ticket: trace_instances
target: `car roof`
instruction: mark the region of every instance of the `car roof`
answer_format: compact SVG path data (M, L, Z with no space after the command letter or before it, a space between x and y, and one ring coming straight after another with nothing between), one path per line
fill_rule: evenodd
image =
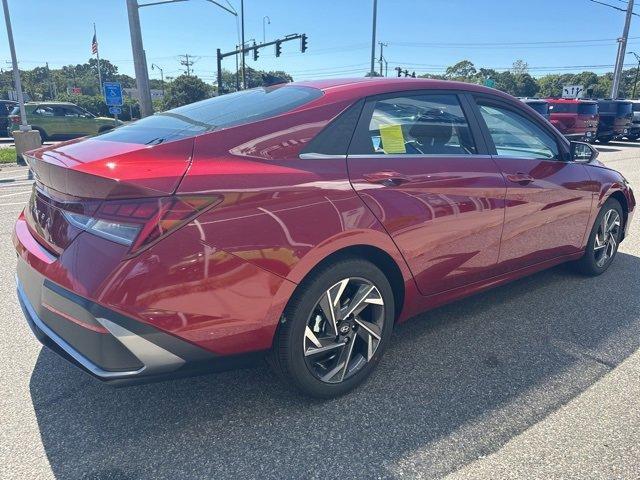
M417 90L455 90L485 93L510 99L514 98L498 90L475 84L455 81L418 78L382 77L361 77L353 78L330 79L294 82L287 84L293 86L305 86L322 90L325 95L356 98L379 94Z
M594 100L588 99L565 98L564 98L548 98L547 101L551 103L584 103L593 104L598 103Z
M32 101L24 103L27 105L61 105L70 106L68 105L74 106L78 106L75 104L70 102L54 101Z

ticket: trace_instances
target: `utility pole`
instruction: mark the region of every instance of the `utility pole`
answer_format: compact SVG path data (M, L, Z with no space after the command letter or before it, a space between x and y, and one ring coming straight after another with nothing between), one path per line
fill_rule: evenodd
M181 58L184 57L184 60L181 60L180 63L181 65L186 66L186 75L189 76L191 71L190 68L193 64L193 60L189 61L189 54L184 54L186 55L180 55Z
M21 122L18 131L11 132L14 138L16 153L16 160L19 165L26 165L23 155L23 152L35 149L40 147L42 143L41 137L39 131L31 129L27 122L23 96L21 82L11 24L8 5L8 0L2 0L7 33L12 63L14 82L19 104ZM29 170L28 179L33 178L31 170Z
M127 0L127 7L134 66L138 96L140 104L140 114L142 118L153 114L153 110L150 90L146 57L143 46L140 24L139 13L139 6L137 0Z
M612 84L611 97L615 100L618 96L619 89L624 63L624 57L626 53L626 48L632 15L633 15L634 0L628 0L627 4L625 22L622 36L619 40L618 50Z
M372 32L371 53L370 76L375 76L375 60L376 38L376 33L377 11L377 0L373 0L373 11Z
M384 59L383 54L383 49L385 46L389 46L387 44L382 42L378 42L378 43L380 47L380 53L379 62L380 76L383 76L383 63Z
M7 33L11 57L13 73L14 87L16 90L19 106L21 119L20 131L30 131L31 127L27 123L21 82L15 48L11 23L9 13L7 0L2 0Z
M53 91L51 78L49 66L48 62L46 62L47 80L49 88L49 95L51 100L53 100L54 99L54 95Z

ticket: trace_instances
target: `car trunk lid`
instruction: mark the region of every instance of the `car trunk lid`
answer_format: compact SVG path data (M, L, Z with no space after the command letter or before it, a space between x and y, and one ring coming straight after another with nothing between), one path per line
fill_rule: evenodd
M130 199L168 196L174 193L190 163L193 143L193 138L153 146L100 140L99 137L68 142L28 152L25 157L35 177L33 192L24 215L30 230L40 243L54 254L60 254L82 230L68 220L68 213L90 216L98 209L104 200Z

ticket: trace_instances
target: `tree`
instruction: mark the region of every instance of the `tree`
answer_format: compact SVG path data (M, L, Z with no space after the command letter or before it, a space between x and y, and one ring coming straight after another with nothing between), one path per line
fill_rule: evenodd
M514 75L514 91L510 92L515 96L522 97L533 97L537 94L540 89L539 85L533 77L527 73L521 73Z
M178 107L208 98L211 94L211 88L197 76L183 74L177 77L171 83L166 91L165 106L168 109Z
M471 77L473 77L476 75L477 71L474 65L471 61L467 60L463 60L447 68L444 75L445 78L463 81L469 81Z
M514 75L523 74L528 74L529 70L529 68L528 63L523 60L519 59L513 62L511 71Z

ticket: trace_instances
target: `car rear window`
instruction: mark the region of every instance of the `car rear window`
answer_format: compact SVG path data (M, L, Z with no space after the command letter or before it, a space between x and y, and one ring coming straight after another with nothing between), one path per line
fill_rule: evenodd
M628 115L632 113L632 103L628 102L618 102L617 107L617 114L620 115Z
M598 105L594 103L582 103L578 104L578 113L582 115L596 115L598 112Z
M281 85L270 86L241 91L204 100L150 116L101 135L95 138L102 140L152 145L188 137L202 133L266 119L292 110L322 96L321 90L309 87Z
M543 115L547 115L549 112L549 105L545 102L526 102L527 105L539 113Z

